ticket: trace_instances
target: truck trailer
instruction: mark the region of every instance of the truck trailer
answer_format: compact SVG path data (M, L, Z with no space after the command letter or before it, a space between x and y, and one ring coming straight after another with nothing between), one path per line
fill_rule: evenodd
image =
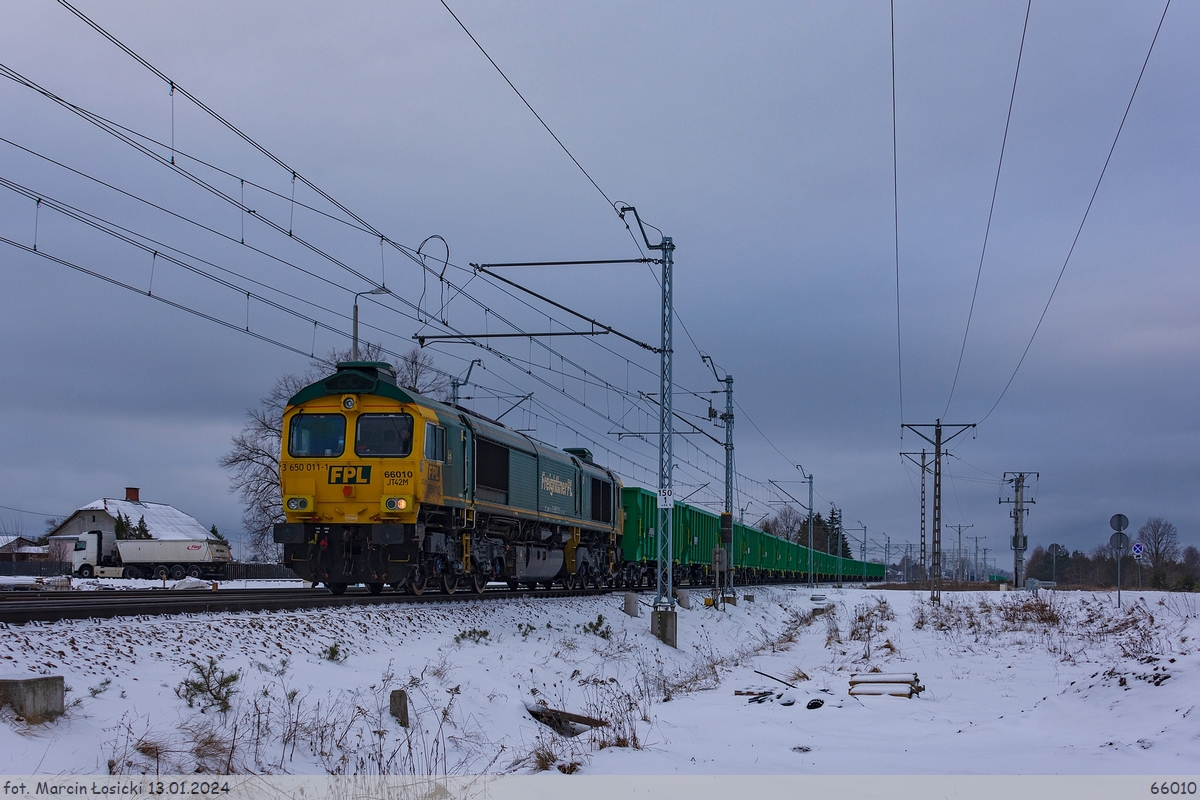
M227 578L227 566L232 560L228 543L217 539L199 540L184 539L178 540L151 539L117 540L115 533L93 530L80 535L74 546L72 562L73 572L79 578L145 578L181 580L185 577L223 579Z

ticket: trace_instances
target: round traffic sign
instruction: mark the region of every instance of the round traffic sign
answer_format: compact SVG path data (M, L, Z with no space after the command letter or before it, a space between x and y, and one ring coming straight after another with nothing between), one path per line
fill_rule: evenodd
M1056 557L1060 555L1065 555L1065 549L1057 543L1049 545L1051 546L1048 549L1049 554L1053 557Z
M1112 534L1110 538L1110 547L1119 551L1125 551L1129 546L1129 537L1122 532L1119 531Z
M1143 554L1144 550L1144 544L1141 542L1137 542L1132 545L1131 552L1135 557L1139 557Z
M1125 530L1128 528L1129 522L1128 518L1122 514L1114 514L1110 520L1110 527L1115 531L1120 532Z

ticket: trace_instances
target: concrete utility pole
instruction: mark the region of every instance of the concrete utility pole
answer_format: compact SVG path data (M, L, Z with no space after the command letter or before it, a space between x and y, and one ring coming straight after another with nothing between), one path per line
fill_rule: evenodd
M930 470L927 451L923 449L919 454L915 452L902 452L901 456L907 459L920 468L920 535L919 540L920 574L917 580L924 580L928 577L927 564L927 555L926 534L927 530L926 499L926 476ZM916 460L919 455L920 461Z
M725 490L723 511L720 522L721 530L721 546L725 551L725 570L714 576L714 602L720 602L733 588L733 554L732 550L733 532L734 483L734 444L733 437L734 423L733 376L727 373L723 379L717 373L715 364L709 356L702 354L702 360L709 364L717 381L725 384L726 410L720 417L725 430Z
M364 295L379 295L392 293L387 288L382 286L363 292L359 292L354 295L352 322L352 341L351 360L356 362L359 361L359 313L358 298Z
M942 522L941 499L941 480L943 448L952 440L968 430L973 430L976 426L972 424L943 425L939 419L933 424L903 424L902 428L909 429L934 446L933 475L933 503L932 540L930 570L930 602L940 603L942 584L942 557L941 534ZM921 429L933 428L933 437L926 435ZM943 433L944 428L957 429L946 437Z
M867 532L867 527L860 521L863 531L863 538L861 550L862 578L863 585L865 588L867 582L866 577L866 554Z
M967 537L974 541L973 573L975 582L980 580L979 547L979 541L985 537L981 535L974 535L976 536Z
M1011 548L1014 553L1014 588L1021 588L1024 583L1023 577L1024 569L1024 554L1027 549L1027 537L1024 533L1024 521L1027 511L1025 504L1034 504L1034 500L1025 499L1025 491L1028 479L1032 477L1036 480L1040 474L1036 472L1005 472L1003 477L1004 483L1012 485L1014 489L1012 499L999 499L1000 504L1013 504L1014 508L1010 512L1010 516L1014 521L1014 532L1011 543Z
M962 533L964 529L969 529L973 528L973 524L967 525L958 524L960 525L949 525L946 527L957 528L958 538L958 550L955 565L955 578L956 582L960 582L964 579L962 574L963 570L962 549Z

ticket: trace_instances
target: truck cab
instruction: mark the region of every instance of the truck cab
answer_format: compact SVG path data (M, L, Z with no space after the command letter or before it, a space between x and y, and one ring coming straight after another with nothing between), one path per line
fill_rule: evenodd
M72 572L79 577L86 578L94 577L109 569L115 569L115 575L120 577L121 571L117 566L116 539L115 533L93 530L80 535L74 546L72 554Z

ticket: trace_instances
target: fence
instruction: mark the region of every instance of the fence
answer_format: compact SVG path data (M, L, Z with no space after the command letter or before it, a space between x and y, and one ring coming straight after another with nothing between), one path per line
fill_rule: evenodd
M0 561L0 576L5 577L21 576L26 577L49 577L70 574L72 569L71 562L45 561Z
M12 562L0 561L0 577L48 577L71 574L73 565L69 562L39 561ZM292 570L282 564L266 563L248 563L234 562L227 566L227 580L250 580L295 579L296 575Z

